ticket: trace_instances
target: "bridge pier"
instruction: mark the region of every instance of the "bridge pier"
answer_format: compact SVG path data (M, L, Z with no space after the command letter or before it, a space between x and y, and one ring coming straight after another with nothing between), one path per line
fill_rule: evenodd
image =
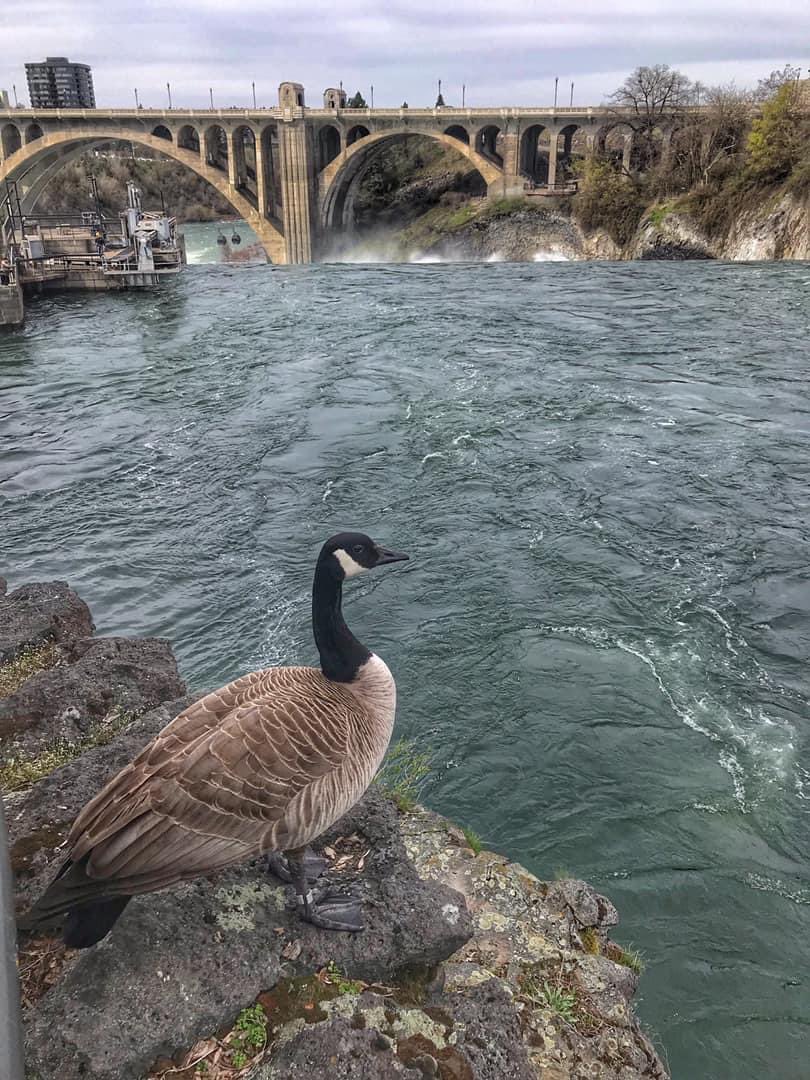
M306 124L294 121L281 122L279 129L283 224L287 262L293 264L308 263L312 262L312 194L311 175L313 156L309 151Z

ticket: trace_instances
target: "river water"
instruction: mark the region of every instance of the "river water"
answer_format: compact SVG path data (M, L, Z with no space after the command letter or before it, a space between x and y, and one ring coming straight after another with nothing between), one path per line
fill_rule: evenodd
M356 527L413 556L410 563L348 587L347 620L396 673L400 695L398 734L419 740L434 756L425 799L543 877L562 870L584 877L613 898L623 919L615 937L646 955L639 1012L680 1080L806 1079L810 1014L810 735L806 660L810 646L810 411L806 368L810 335L810 265L532 263L528 264L269 267L198 265L155 294L52 296L32 303L25 330L0 338L0 569L11 581L68 579L90 603L101 633L167 635L193 688L211 687L257 665L313 661L308 592L319 542L338 528Z

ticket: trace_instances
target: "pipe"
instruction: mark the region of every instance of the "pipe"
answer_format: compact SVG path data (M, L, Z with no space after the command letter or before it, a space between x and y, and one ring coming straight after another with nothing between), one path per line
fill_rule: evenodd
M8 834L0 798L0 1076L5 1080L24 1080L24 1074L19 986L16 958L16 924L15 920L11 870L8 854Z

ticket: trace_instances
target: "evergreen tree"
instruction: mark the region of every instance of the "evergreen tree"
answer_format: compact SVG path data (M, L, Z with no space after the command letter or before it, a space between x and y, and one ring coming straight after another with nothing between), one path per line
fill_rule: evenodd
M363 109L368 108L367 102L359 91L357 91L354 96L349 99L347 107L350 109Z

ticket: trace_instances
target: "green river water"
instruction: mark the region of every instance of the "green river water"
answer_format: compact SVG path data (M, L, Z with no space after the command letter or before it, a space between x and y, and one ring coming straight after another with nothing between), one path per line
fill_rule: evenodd
M326 265L298 268L196 264L159 292L51 297L32 302L24 330L0 336L0 569L13 585L32 580L66 579L88 600L101 633L169 636L192 688L212 687L258 665L313 661L308 595L314 556L328 534L352 526L412 555L410 564L351 584L345 601L349 624L394 670L400 693L398 732L429 747L434 765L423 798L544 878L562 870L583 877L614 900L623 920L614 937L646 957L638 1010L678 1080L806 1079L810 1074L810 715L806 662L810 645L810 404L808 400L810 265L538 263L522 265ZM192 261L217 251L211 226L188 229Z

